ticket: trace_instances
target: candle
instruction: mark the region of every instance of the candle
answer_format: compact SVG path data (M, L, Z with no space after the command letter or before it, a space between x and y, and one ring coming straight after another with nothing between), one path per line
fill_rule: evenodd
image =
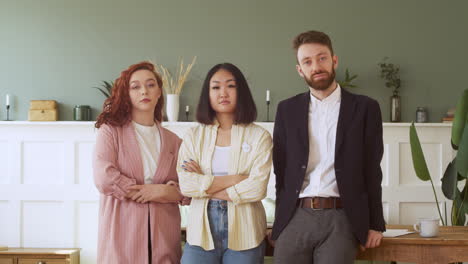
M185 111L188 112L189 112L189 105L186 105Z
M269 102L270 100L270 91L268 90L266 90L266 101Z
M10 106L10 96L8 93L6 96L6 106Z

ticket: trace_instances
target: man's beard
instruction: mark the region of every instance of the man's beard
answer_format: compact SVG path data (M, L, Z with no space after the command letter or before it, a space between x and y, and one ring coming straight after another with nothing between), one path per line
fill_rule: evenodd
M328 77L328 78L315 81L313 78L313 74L309 77L304 76L304 79L307 84L312 88L315 90L320 90L318 91L326 90L333 82L335 78L335 71L333 67L332 70L331 75L330 73L326 71L322 71L314 74L315 75L316 74L327 73Z

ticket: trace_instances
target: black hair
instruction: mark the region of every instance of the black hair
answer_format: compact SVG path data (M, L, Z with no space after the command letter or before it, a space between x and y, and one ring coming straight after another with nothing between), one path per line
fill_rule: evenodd
M197 109L196 118L199 123L209 125L213 124L216 114L211 106L209 97L210 81L214 74L221 70L225 70L231 73L235 80L237 88L237 99L234 122L237 124L249 124L255 121L257 117L257 111L256 106L246 79L238 67L230 63L222 63L216 65L210 69L205 78L202 88Z

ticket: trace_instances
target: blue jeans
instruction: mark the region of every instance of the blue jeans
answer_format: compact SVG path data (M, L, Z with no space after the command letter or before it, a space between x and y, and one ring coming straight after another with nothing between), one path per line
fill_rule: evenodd
M210 200L208 206L208 215L210 227L214 242L215 249L207 251L200 247L186 243L184 249L181 261L182 264L216 264L220 263L227 264L236 264L240 263L245 264L263 264L265 245L264 240L258 247L246 250L236 251L227 248L228 242L228 227L227 202L222 200Z

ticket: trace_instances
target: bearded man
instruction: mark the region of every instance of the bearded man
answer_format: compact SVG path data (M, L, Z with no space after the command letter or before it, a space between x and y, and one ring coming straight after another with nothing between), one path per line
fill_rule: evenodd
M273 160L276 179L276 213L271 237L275 242L274 263L309 263L320 264L327 263L340 264L353 263L359 244L362 250L379 246L385 226L382 207L382 173L380 165L383 153L382 122L379 104L374 100L366 96L353 94L340 87L335 78L335 70L338 65L338 57L334 54L331 41L326 33L315 31L307 31L296 36L293 42L297 60L296 70L308 86L308 91L280 102L277 110L273 136Z

